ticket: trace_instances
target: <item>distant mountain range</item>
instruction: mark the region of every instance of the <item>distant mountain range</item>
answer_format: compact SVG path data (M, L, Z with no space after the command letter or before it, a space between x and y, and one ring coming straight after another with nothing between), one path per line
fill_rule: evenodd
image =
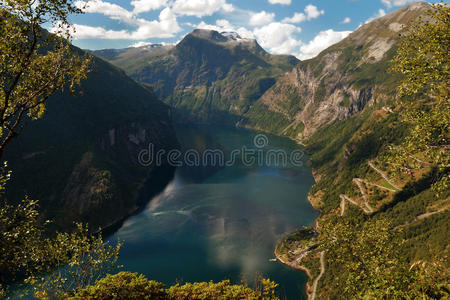
M262 96L275 82L278 77L295 66L299 62L294 56L282 55L272 55L263 50L255 39L244 39L234 32L220 32L196 29L175 46L148 46L118 50L108 50L92 51L93 54L103 58L123 69L134 79L152 88L158 97L175 109L178 122L209 122L233 124L240 120L242 116L256 100Z
M163 101L175 109L180 117L176 120L180 122L208 122L234 124L288 136L303 142L322 126L338 120L343 120L363 110L366 105L372 105L391 99L395 92L397 77L386 72L389 63L396 51L395 45L403 26L422 15L431 6L424 2L408 6L362 26L344 40L326 49L315 58L301 62L292 56L269 55L254 39L243 39L235 32L220 32L209 30L195 30L176 45L169 46L155 45L136 48L99 50L92 53L118 66L134 79L152 88Z

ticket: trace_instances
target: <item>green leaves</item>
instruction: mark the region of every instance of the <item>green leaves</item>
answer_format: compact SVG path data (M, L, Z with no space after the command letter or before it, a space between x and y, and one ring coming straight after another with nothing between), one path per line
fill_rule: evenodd
M114 246L104 243L101 235L96 236L89 234L88 227L79 224L73 233L56 233L54 237L46 237L45 226L49 221L42 222L38 209L38 202L32 200L27 197L19 205L11 205L7 204L3 194L5 185L9 178L10 173L5 171L6 166L1 169L0 176L0 296L5 295L9 283L25 278L25 282L35 295L40 298L55 297L62 298L88 285L92 284L107 273L117 269L117 261L122 244L118 243Z
M401 256L400 250L404 244L404 240L398 237L389 221L381 218L373 219L363 222L346 218L333 217L321 224L322 244L321 248L326 251L327 259L331 269L341 270L342 278L339 282L346 282L343 290L345 294L340 296L349 299L415 299L419 298L428 299L424 295L445 293L445 289L440 288L448 279L449 273L444 263L438 260L434 263L416 263L410 266L405 257Z
M404 33L390 71L403 75L404 79L398 89L398 97L404 123L411 125L409 135L402 144L393 148L385 158L397 172L409 166L411 159L417 160L418 155L430 165L440 170L439 175L434 186L438 196L443 191L448 189L450 160L449 150L450 138L449 130L450 118L450 101L449 97L450 65L450 6L442 3L433 6L424 20L422 18L417 21Z
M47 275L42 278L40 273L28 278L26 282L33 286L34 293L43 297L52 297L62 298L73 293L75 291L92 284L104 276L109 272L117 270L118 266L116 265L122 243L112 246L104 243L100 235L94 236L89 234L87 227L77 223L77 229L71 233L58 233L54 239L49 239L45 241L46 257L45 263L49 269Z
M162 300L173 300L184 299L188 300L229 299L280 299L274 295L277 284L267 279L260 279L256 288L252 289L245 284L233 285L227 280L216 283L211 282L187 283L183 285L177 284L166 289L163 283L150 280L136 273L122 272L115 275L109 275L99 281L95 284L77 292L74 297L69 297L70 300L87 299L126 299L139 300L143 299Z
M90 60L87 56L74 53L68 40L71 36L71 28L67 19L69 14L82 12L68 0L27 1L23 0L1 0L0 5L0 159L6 145L19 134L22 128L23 119L27 116L32 119L41 118L45 110L45 103L55 92L60 90L67 85L71 91L86 77ZM47 23L53 24L55 34L50 34L41 27Z
M402 40L396 56L393 61L392 71L402 74L406 77L399 88L399 96L426 95L432 97L437 97L448 96L448 81L450 73L449 57L448 56L450 44L450 32L449 28L450 20L450 6L441 4L434 5L433 9L429 11L425 21L421 18L413 24L402 36Z
M95 282L106 274L118 268L116 264L122 243L118 243L114 247L103 242L101 235L94 236L89 233L87 227L79 224L73 233L56 233L56 237L48 238L45 234L45 224L40 219L37 202L26 198L20 205L9 205L5 203L5 199L1 197L0 210L0 294L7 288L7 284L21 278L26 278L25 282L35 295L39 297L56 297L60 298Z
M72 300L79 299L106 299L114 297L116 299L149 299L156 300L167 299L167 293L164 284L154 281L150 281L143 276L136 273L121 272L115 275L108 275L97 282L95 285L89 286L84 289L77 292L73 297L68 298Z
M40 265L41 259L44 256L40 239L43 233L43 228L38 221L37 201L33 201L27 198L21 204L14 206L5 204L3 198L0 207L0 282L15 279L16 275L23 274L30 274L41 269Z

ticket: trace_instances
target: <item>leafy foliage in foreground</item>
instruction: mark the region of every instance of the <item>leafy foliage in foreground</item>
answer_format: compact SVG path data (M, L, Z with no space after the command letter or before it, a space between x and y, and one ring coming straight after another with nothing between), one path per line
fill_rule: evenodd
M95 300L112 299L133 299L176 300L183 300L198 299L198 300L209 299L278 299L275 295L275 288L277 285L269 280L262 279L256 288L252 289L245 285L233 285L227 280L217 283L210 282L192 283L188 283L183 285L177 284L167 289L162 283L147 279L142 275L135 273L122 272L115 275L110 275L98 281L95 285L87 287L67 299L74 300L91 299Z
M42 117L45 110L47 100L66 85L73 93L75 87L87 76L90 59L76 54L67 39L71 37L68 19L70 14L82 12L69 0L24 1L14 0L0 1L0 160L8 144L21 133L26 118L34 120ZM104 244L101 236L92 236L82 224L73 233L55 233L53 237L47 237L45 225L49 222L42 222L38 209L38 202L25 197L22 203L15 205L9 204L5 197L6 186L11 173L6 171L6 162L0 172L0 296L5 296L9 283L26 278L25 282L34 289L38 297L59 297L69 290L78 289L94 281L115 265L121 244L113 247ZM56 30L55 34L50 34L41 26L48 23L55 25Z
M348 299L415 299L420 298L425 299L429 298L438 299L449 295L447 283L450 278L450 273L443 263L436 259L431 263L419 261L410 266L408 259L397 249L402 247L406 241L397 234L390 222L385 219L377 219L364 222L360 220L349 218L339 218L333 217L322 224L321 229L323 243L321 248L326 250L328 263L331 268L340 270L339 280L333 283L333 289L341 290L341 295ZM343 287L337 286L344 281Z
M404 76L398 91L398 97L401 107L403 122L410 124L410 131L405 141L400 145L394 148L386 158L391 164L395 170L399 170L408 165L407 161L413 156L422 155L424 160L434 167L444 171L450 167L449 147L450 143L450 100L449 96L450 68L450 8L448 4L441 3L433 6L434 8L427 13L430 20L426 21L420 19L413 23L403 35L396 55L391 70ZM435 188L439 191L444 191L449 188L450 174L448 170L436 178Z
M66 295L70 294L74 291L93 283L104 276L109 272L116 270L118 267L116 264L122 243L118 243L115 247L104 243L101 235L95 236L89 234L87 227L79 224L76 231L69 233L58 233L55 238L46 240L44 246L47 263L51 269L43 278L41 273L32 276L25 281L34 287L35 295L41 298L55 297L62 298Z
M15 279L17 273L28 275L36 271L40 271L44 256L42 246L43 229L38 220L37 202L26 199L20 204L15 206L6 204L2 193L1 197L0 212L0 291L4 288L5 283ZM3 181L0 188L4 189L4 183ZM4 181L4 175L0 175L0 178Z
M104 243L101 235L94 236L89 233L86 226L78 225L76 230L71 233L56 233L54 237L46 237L46 229L40 218L37 201L33 201L27 198L19 205L7 205L4 195L0 195L0 296L5 294L9 283L25 278L26 290L31 287L30 291L40 298L56 297L60 298L67 294L94 282L110 271L115 269L119 251L121 244L119 243L115 246L110 246ZM4 190L5 176L0 174L1 190Z
M33 119L41 118L45 110L45 102L57 91L61 90L66 84L72 91L86 76L90 59L74 54L66 38L70 38L68 18L69 14L82 12L69 0L26 1L12 0L0 1L0 159L7 144L21 132L23 120L27 116ZM56 26L56 34L50 34L40 26L49 23Z

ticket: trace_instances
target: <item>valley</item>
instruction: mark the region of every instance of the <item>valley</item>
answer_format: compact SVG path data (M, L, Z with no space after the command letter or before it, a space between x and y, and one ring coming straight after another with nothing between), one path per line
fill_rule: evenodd
M13 175L0 178L8 188L0 190L18 208L23 199L39 199L39 219L51 220L44 234L52 237L57 231L76 232L74 221L88 224L87 232L102 233L109 246L122 248L115 261L125 273L136 272L160 284L161 299L196 299L190 282L218 282L225 280L246 297L250 289L261 294L267 284L271 287L262 299L444 299L449 295L450 206L449 171L449 142L448 53L449 39L448 30L437 27L449 21L449 5L433 6L426 2L416 2L360 25L354 32L310 59L300 61L295 56L270 54L255 39L242 37L238 32L195 29L175 44L152 44L119 49L83 50L71 45L71 52L90 57L90 71L75 96L63 90L54 93L39 118L27 117L31 122L9 146L4 157ZM89 293L99 287L91 282L68 294ZM196 161L196 154L207 152L207 159ZM183 298L169 294L179 288ZM405 30L417 29L419 38ZM142 163L143 152L152 163ZM264 277L273 280L277 286L266 283ZM422 53L431 44L434 50Z

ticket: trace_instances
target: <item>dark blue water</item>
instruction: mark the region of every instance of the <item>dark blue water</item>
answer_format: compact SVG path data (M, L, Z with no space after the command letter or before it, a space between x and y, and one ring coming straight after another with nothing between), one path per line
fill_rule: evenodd
M314 182L309 167L288 165L253 165L247 166L239 161L232 166L222 167L215 166L183 167L178 169L173 180L160 195L153 198L143 212L127 220L111 239L124 241L119 263L124 266L122 270L143 273L150 279L161 281L169 285L178 282L217 281L229 279L238 284L243 279L251 285L259 275L272 279L280 285L278 290L281 296L290 299L304 299L304 286L307 278L301 272L290 269L277 262L270 261L276 241L287 233L304 225L312 225L317 214L306 200L308 191ZM243 146L256 149L253 139L257 133L241 129L210 127L186 127L178 129L178 135L184 149L194 148L203 150L209 148L220 149L228 153ZM293 141L279 137L267 136L269 144L265 149L282 149L288 153L299 148Z

